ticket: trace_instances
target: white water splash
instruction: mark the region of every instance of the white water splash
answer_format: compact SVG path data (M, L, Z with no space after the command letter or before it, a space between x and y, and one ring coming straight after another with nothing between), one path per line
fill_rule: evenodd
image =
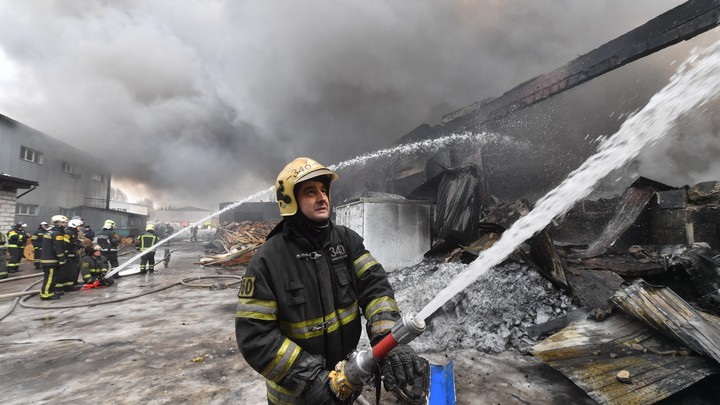
M435 151L456 143L472 141L474 145L480 145L507 139L501 139L498 135L484 133L480 134L467 133L463 134L455 134L435 139L416 142L365 154L329 167L332 171L358 167L379 159L386 159L420 152ZM208 220L240 206L246 202L263 197L273 199L274 185L230 205L195 222L162 240L143 252L132 257L107 273L108 278L118 273L140 258L143 254L153 251L185 232L189 232L191 227L200 225Z
M453 134L443 137L406 144L370 153L356 157L329 167L332 170L341 170L349 168L354 168L379 159L389 159L421 152L435 152L449 145L454 145L463 142L473 142L474 146L486 144L493 142L506 141L510 141L510 137L502 137L496 134L484 133L477 134L469 132L461 134Z
M676 120L720 95L720 41L702 51L694 51L692 56L680 67L667 86L655 95L641 111L626 120L616 134L603 141L596 152L557 187L539 200L531 212L517 221L511 228L504 232L500 240L489 249L481 253L471 265L454 279L417 314L420 319L426 319L447 301L508 256L522 243L547 226L553 218L566 212L579 200L587 196L598 182L610 172L628 163L646 146L653 144L672 131Z
M167 243L179 235L184 232L189 232L192 227L201 225L206 221L214 217L222 214L239 206L245 202L259 198L267 194L272 193L274 186L258 192L242 200L232 204L191 224L188 226L162 240L148 249L132 257L107 273L105 277L111 277L124 269L134 262L140 259L143 254L154 251L161 246Z

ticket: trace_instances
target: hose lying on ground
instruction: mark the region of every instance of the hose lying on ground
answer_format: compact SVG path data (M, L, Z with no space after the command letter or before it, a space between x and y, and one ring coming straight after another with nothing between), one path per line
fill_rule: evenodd
M19 303L21 307L36 309L61 309L78 308L90 306L102 305L120 302L136 298L158 292L171 288L178 285L189 287L209 288L215 290L229 287L239 283L242 277L235 275L211 275L207 276L202 276L186 278L180 281L176 282L148 291L115 299L105 300L84 301L76 304L58 305L55 304L43 306L25 303L29 296L16 298L9 311L0 318L1 321L10 314ZM218 289L218 283L210 285L199 285L191 284L191 282L206 279L223 279L226 278L237 279L238 281L225 285L223 283ZM39 280L34 283L24 289L25 292L43 280Z

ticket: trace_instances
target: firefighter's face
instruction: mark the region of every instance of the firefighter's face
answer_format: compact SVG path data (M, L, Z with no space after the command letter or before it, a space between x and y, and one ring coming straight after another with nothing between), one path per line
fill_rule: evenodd
M313 221L318 222L323 222L329 219L330 215L330 210L329 199L326 188L322 182L311 180L307 180L298 185L299 189L297 195L298 204L300 209L304 215Z

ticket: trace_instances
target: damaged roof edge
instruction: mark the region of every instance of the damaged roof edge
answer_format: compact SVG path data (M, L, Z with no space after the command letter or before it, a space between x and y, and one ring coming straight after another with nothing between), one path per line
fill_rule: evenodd
M652 286L643 281L638 281L627 287L620 290L613 296L612 301L625 312L641 320L669 336L682 342L698 353L708 356L720 363L720 318L707 314L702 314L677 295L669 288Z

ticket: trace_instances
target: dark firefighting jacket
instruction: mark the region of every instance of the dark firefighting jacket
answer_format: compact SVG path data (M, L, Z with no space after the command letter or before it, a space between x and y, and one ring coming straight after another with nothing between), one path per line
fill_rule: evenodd
M24 248L27 240L28 234L23 230L14 228L8 231L7 242L9 248Z
M101 246L103 252L117 252L117 248L120 242L119 235L113 230L104 228L96 234L97 243Z
M65 245L66 257L71 258L79 258L82 249L82 245L78 237L79 233L77 229L75 228L66 227L64 231L64 237Z
M80 262L80 269L84 283L91 283L99 278L104 277L108 270L108 262L106 258L102 256L96 258L91 253L84 255Z
M44 266L53 266L62 265L66 262L65 251L65 246L64 229L59 226L51 227L48 232L43 235L41 258L41 264Z
M37 263L40 259L40 254L42 247L43 235L48 231L45 229L41 225L31 237L31 242L34 248L35 260Z
M331 224L330 235L321 249L315 250L308 241L291 230L286 221L282 221L250 262L238 293L239 303L236 315L236 336L240 351L248 363L266 378L269 402L274 403L303 403L301 397L308 384L322 369L329 370L356 349L362 329L360 315L364 315L367 321L366 329L371 341L388 333L400 316L392 288L382 267L365 248L361 236L348 228Z
M145 251L157 243L159 238L153 231L147 230L146 232L139 236L136 242L136 246L141 253ZM149 254L154 254L154 250L153 252Z

